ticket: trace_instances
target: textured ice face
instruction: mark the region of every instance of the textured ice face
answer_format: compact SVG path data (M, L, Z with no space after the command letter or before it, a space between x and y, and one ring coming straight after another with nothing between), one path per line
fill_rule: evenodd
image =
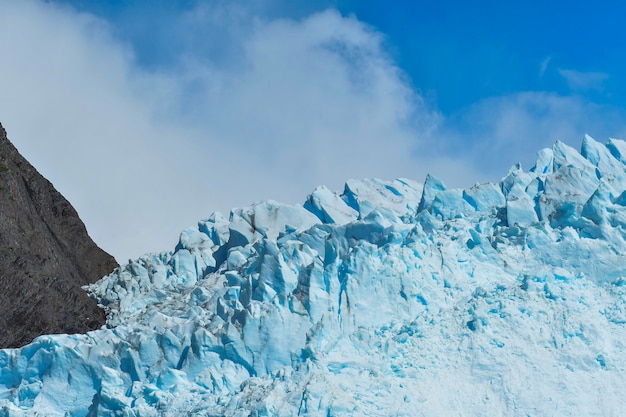
M626 272L625 253L626 199L625 142L612 140L605 146L586 136L581 154L561 143L538 153L538 162L528 173L516 166L497 184L481 184L465 190L450 190L430 175L423 185L407 180L349 180L341 196L321 186L299 207L269 201L232 211L228 219L217 213L182 232L176 250L135 260L88 288L108 312L107 327L84 335L43 336L24 348L0 351L0 406L6 415L201 415L219 416L278 415L344 416L363 415L618 415L626 406L621 388L626 380L623 342L626 338Z

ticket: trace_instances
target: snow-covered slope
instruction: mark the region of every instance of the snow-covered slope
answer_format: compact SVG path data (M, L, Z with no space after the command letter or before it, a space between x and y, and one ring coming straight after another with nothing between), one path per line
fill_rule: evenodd
M626 408L623 391L626 380L626 230L626 142L611 140L604 146L586 136L580 153L560 142L539 152L537 164L527 173L517 165L497 184L481 184L465 190L450 190L430 175L422 185L406 180L385 181L375 180L349 181L341 196L322 186L313 192L302 207L263 202L231 212L228 219L217 213L182 233L175 251L136 259L88 288L108 312L108 327L82 335L43 336L24 348L0 351L0 415L247 416L446 416L450 415L565 416L620 416Z

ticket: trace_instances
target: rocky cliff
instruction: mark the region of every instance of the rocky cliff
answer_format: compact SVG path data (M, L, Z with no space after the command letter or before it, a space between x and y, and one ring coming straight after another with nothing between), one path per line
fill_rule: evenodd
M96 280L113 271L117 264L113 257L98 247L92 240L74 208L17 150L7 138L6 131L0 126L0 347L16 347L27 343L41 334L85 332L99 327L105 323L105 315L81 287Z

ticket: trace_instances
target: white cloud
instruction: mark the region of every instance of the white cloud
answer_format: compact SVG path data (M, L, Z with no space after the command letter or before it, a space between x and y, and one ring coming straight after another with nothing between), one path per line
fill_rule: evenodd
M244 30L233 32L229 42L240 46L238 59L216 62L205 56L188 56L175 72L146 72L137 65L130 47L113 38L105 22L50 3L1 1L0 38L13 40L0 44L4 64L0 70L0 89L3 93L0 117L16 146L73 202L97 242L121 260L173 246L179 230L216 209L224 211L265 197L297 203L319 183L338 189L344 180L353 177L423 177L425 170L414 162L420 132L427 132L437 119L437 114L428 110L383 51L380 34L356 20L328 11L299 21L250 19Z
M623 110L590 102L582 97L575 95L565 96L548 92L522 92L505 96L485 99L464 110L453 118L447 120L441 134L449 139L445 144L450 148L443 151L451 156L456 154L477 167L481 167L482 175L492 178L504 175L512 164L521 161L525 169L531 168L536 159L536 152L543 147L550 147L557 140L563 141L578 149L584 134L589 133L601 142L611 137L624 137L626 133L626 115Z
M547 56L542 62L540 68L540 73L539 78L542 78L546 72L547 69L552 59L552 56Z
M379 36L354 19L346 19L333 12L325 12L298 22L283 20L257 24L250 37L244 41L245 64L217 74L209 68L201 67L191 71L198 82L212 92L198 98L194 104L206 129L205 140L226 135L230 141L245 147L266 161L266 169L278 178L284 172L297 172L301 180L310 184L334 182L338 178L369 175L385 176L410 173L413 165L411 155L417 144L414 123L426 129L436 120L436 115L430 114L418 96L402 82L401 74L386 57L380 46Z
M422 179L429 171L452 186L470 186L473 182L498 179L517 159L533 161L535 152L559 138L576 143L585 131L598 136L623 134L623 113L586 102L581 97L532 92L485 100L447 119L426 105L385 52L381 34L359 21L328 10L299 20L265 18L253 10L223 2L202 3L195 11L170 17L175 57L167 66L140 66L131 46L116 38L106 22L48 2L0 0L0 38L12 42L0 42L0 92L0 119L18 148L76 207L95 240L122 261L149 251L172 248L180 230L216 210L224 211L267 198L291 203L302 202L306 194L321 183L338 190L347 178L369 177Z
M609 78L608 74L600 72L584 72L566 69L559 69L559 73L565 80L569 88L573 91L578 91L583 92L593 90L602 92L604 88L604 82Z

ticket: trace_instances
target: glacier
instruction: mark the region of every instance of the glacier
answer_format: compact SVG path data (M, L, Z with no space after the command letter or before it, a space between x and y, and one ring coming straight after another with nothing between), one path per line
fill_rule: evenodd
M134 259L86 289L107 312L107 325L86 334L41 336L22 348L0 350L0 416L441 416L446 415L571 416L619 416L626 408L626 354L626 142L612 139L603 145L586 135L580 152L561 142L538 152L537 164L527 172L516 164L499 183L478 184L468 189L450 189L430 174L423 183L407 180L349 180L341 195L322 186L313 191L302 206L266 201L232 211L228 217L215 213L182 232L175 250Z

